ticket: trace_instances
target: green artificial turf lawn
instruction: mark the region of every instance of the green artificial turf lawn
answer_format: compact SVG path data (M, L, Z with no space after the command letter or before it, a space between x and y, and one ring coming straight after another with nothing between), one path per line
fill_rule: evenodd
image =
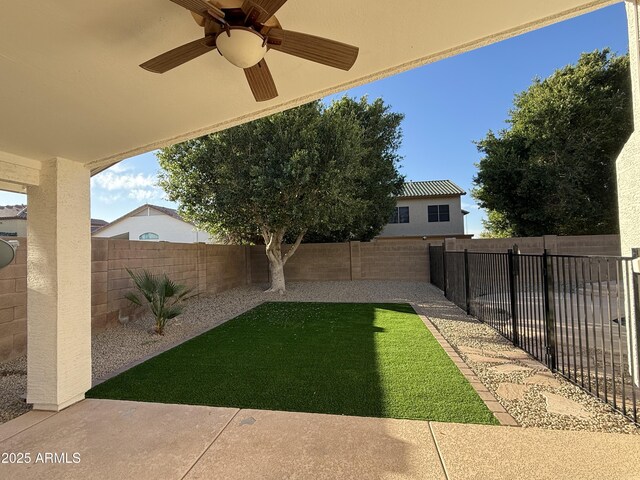
M362 304L278 303L264 304L232 320L143 363L95 387L87 393L87 397L157 402L382 417L492 424L499 423L408 304Z

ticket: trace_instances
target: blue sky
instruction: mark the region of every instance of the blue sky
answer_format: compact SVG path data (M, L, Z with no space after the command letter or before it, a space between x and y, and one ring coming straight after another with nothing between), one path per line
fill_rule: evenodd
M498 131L503 128L514 94L527 88L534 77L546 77L556 69L575 62L581 53L607 47L620 54L628 52L626 19L624 7L621 3L595 12L480 49L347 91L348 95L357 97L368 95L371 99L380 97L396 111L406 115L403 125L404 139L400 153L403 157L401 172L410 180L450 179L470 193L475 172L474 164L480 159L473 142L484 137L489 130ZM159 168L154 153L147 153L124 161L92 179L92 216L110 221L144 203L175 206L163 199L163 192L154 185ZM467 231L477 235L482 231L482 214L469 194L463 197L463 207L471 212L467 219ZM0 192L0 204L25 203L27 196Z

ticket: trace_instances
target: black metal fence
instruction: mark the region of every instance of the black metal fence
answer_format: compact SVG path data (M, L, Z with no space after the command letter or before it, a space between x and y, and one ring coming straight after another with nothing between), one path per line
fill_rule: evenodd
M588 392L608 403L615 409L637 423L640 379L638 352L639 316L638 275L633 273L632 258L559 255L534 255L513 253L446 252L440 247L430 247L430 252L432 283L445 292L446 297L468 313L489 325L553 370Z

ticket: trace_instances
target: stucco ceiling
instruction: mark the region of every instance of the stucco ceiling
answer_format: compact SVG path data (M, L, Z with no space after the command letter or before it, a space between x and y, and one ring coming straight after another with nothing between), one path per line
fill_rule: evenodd
M168 0L105 1L45 0L29 5L18 1L0 0L0 151L37 160L60 156L89 165L94 171L123 158L232 125L361 84L610 4L615 0L404 0L388 1L366 0L290 0L277 15L284 28L336 39L360 47L360 56L351 72L344 72L272 51L266 57L281 96L266 103L255 103L242 73L213 51L162 76L139 69L138 64L160 53L201 36L202 32L188 12Z

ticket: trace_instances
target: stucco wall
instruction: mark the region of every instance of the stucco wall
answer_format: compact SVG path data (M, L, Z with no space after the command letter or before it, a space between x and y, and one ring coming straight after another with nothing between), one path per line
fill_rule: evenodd
M400 236L422 236L445 235L460 235L464 234L464 217L461 211L461 199L458 195L454 197L443 197L427 199L398 199L397 204L398 207L409 207L409 223L387 224L383 230L379 237ZM449 205L450 218L450 222L428 222L428 205Z
M110 238L129 233L129 240L139 240L139 236L148 232L152 232L159 235L159 240L152 241L162 241L178 243L195 243L199 242L210 243L210 236L205 232L199 231L189 224L164 214L151 214L153 215L136 216L128 217L112 225L108 226L93 234L94 238Z
M635 29L640 19L634 18L635 14L633 2L627 0L626 5L628 22L629 40L629 49L631 64L631 75L633 95L633 110L635 130L627 142L619 156L616 163L617 173L617 182L621 244L622 254L631 255L631 248L640 248L640 132L638 132L640 125L640 59L638 55L640 47L639 32Z

